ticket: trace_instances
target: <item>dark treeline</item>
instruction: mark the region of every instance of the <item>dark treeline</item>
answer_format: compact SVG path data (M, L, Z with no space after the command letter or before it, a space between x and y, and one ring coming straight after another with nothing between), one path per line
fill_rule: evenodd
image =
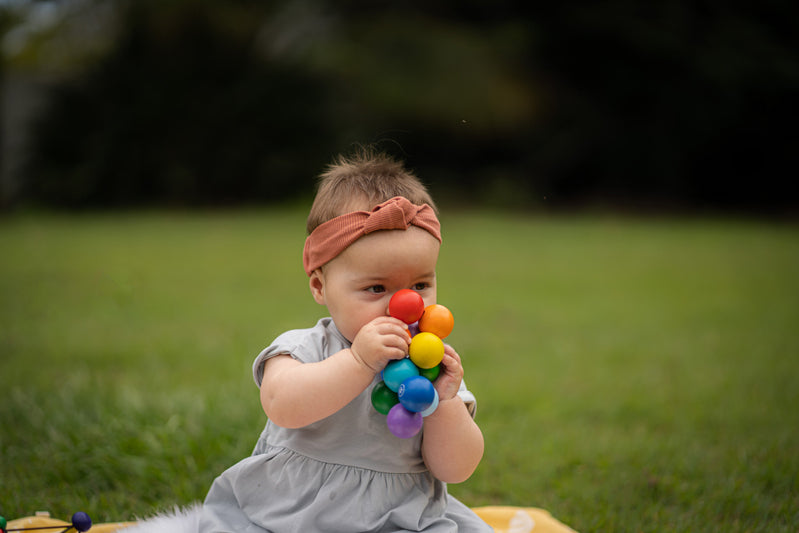
M799 81L795 25L799 9L789 2L705 2L631 3L618 0L599 3L481 2L223 2L138 0L118 3L120 14L114 46L90 68L53 88L49 105L34 125L31 155L24 169L21 200L65 207L164 205L186 206L276 202L308 196L320 171L336 153L370 142L407 161L440 197L499 205L566 207L589 204L787 212L798 206L788 190L797 167L796 98Z

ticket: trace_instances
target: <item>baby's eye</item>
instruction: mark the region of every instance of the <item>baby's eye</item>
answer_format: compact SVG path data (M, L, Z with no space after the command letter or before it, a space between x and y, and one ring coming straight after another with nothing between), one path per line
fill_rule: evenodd
M412 289L416 291L422 291L430 287L429 283L424 282L420 282L413 285Z
M387 291L383 285L374 285L369 287L366 290L369 292L376 294L381 294Z

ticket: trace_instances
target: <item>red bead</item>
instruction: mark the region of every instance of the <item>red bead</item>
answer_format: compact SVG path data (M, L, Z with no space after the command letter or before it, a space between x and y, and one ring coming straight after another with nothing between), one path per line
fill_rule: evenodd
M394 294L389 302L389 314L393 317L403 321L407 324L411 324L419 320L424 312L424 302L421 296L415 291L408 289L402 289Z

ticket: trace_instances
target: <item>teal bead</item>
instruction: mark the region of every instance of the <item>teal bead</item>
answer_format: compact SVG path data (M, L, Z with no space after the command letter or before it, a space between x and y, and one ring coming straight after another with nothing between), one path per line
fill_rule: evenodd
M394 360L387 364L382 373L382 378L385 383L392 391L396 392L403 381L410 377L419 375L419 369L410 359L405 358L400 360Z

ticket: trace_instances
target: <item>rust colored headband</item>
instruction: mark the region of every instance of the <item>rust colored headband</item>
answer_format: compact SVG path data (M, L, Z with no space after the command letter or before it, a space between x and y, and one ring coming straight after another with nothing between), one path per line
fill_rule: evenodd
M412 224L427 231L441 243L440 224L433 209L428 205L415 205L405 198L398 196L376 206L370 211L358 211L345 214L332 219L316 227L305 241L303 257L304 268L308 277L314 271L337 256L358 239L373 232L383 230L407 230Z

